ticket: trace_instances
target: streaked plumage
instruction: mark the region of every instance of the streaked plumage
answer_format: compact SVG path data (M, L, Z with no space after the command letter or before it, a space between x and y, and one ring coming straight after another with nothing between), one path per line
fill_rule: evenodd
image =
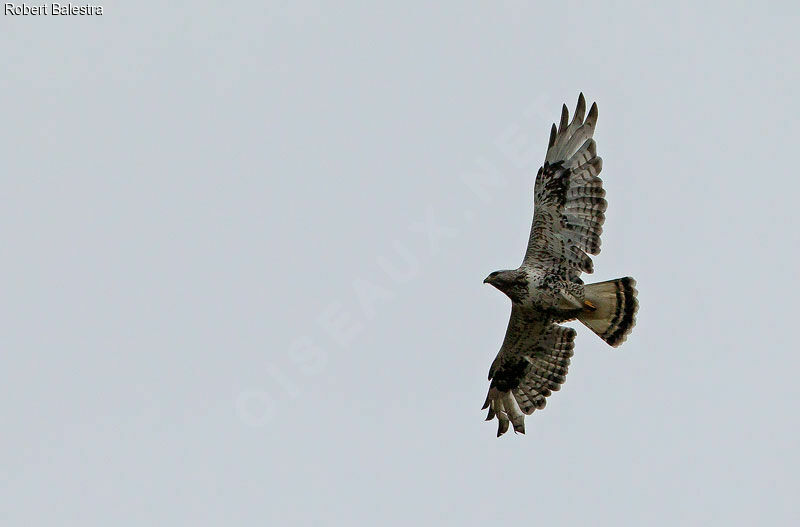
M602 169L602 160L597 155L593 136L598 114L596 103L592 105L587 116L585 100L581 93L571 122L567 106L563 105L559 126L553 125L544 164L539 170L534 184L534 214L528 246L521 266L514 270L493 272L485 280L506 294L512 301L511 315L503 344L489 371L490 387L484 406L488 411L487 420L498 418L498 437L506 432L511 424L516 432L524 433L524 416L544 407L548 396L564 383L574 346L575 329L559 326L560 322L578 319L612 346L620 345L634 326L637 307L635 281L629 277L584 286L579 274L594 272L591 256L600 253L600 239L607 203L599 174Z

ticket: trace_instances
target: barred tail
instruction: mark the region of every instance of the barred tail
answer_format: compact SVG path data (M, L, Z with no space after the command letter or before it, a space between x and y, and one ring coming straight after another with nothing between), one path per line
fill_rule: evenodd
M638 308L636 282L632 277L626 277L620 279L585 285L585 307L577 319L588 327L610 345L616 347L623 343L635 324L635 319Z

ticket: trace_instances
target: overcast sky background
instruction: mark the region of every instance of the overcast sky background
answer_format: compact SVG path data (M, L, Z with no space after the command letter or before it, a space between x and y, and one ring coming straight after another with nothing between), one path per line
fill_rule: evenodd
M622 2L473 2L415 3L193 2L106 3L103 17L0 17L3 69L0 186L2 293L0 320L0 513L3 525L416 525L494 525L504 522L544 525L788 525L798 522L798 456L797 234L798 6L788 1L755 8L744 2L673 2L649 8ZM581 326L567 383L527 423L527 434L495 438L496 422L483 422L487 370L503 339L511 303L482 280L491 271L519 265L530 229L533 179L563 101L573 110L579 91L600 105L596 139L609 203L601 253L587 282L634 275L641 305L636 329L616 351Z

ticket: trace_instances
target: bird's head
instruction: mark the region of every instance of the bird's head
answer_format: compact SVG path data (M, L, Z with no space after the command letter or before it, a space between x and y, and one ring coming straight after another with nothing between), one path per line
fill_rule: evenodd
M522 302L522 300L528 292L528 285L527 274L523 271L518 269L516 270L503 270L493 272L487 276L484 282L493 286L504 293L515 302Z

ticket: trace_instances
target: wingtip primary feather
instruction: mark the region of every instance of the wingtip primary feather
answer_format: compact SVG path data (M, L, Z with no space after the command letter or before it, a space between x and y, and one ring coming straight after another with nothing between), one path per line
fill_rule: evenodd
M506 417L502 417L498 413L498 428L497 437L499 437L507 432L509 428L509 421Z
M592 105L586 118L585 123L593 127L595 126L597 121L598 115L598 110L596 102L592 104Z
M558 133L562 133L566 128L568 123L569 117L569 112L566 104L562 104L562 110L559 127L558 128Z
M582 92L579 95L575 113L573 117L573 123L578 123L583 122L584 117L586 108L585 98Z

